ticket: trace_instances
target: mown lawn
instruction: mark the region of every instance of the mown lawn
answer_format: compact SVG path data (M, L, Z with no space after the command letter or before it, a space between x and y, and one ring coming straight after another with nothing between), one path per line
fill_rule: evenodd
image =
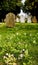
M24 65L38 65L38 24L32 24L34 23L29 24L25 23L25 24L20 23L16 23L15 27L13 28L8 28L4 25L6 24L1 23L3 24L0 24L0 63L3 62L4 62L3 56L7 53L14 54L15 58L19 58L18 57L20 53L23 49L26 51L23 51L27 54L25 55L24 53L24 58L21 59L20 64L21 65L21 64ZM0 65L4 65L6 64L2 64ZM22 62L21 63L21 61L22 61Z

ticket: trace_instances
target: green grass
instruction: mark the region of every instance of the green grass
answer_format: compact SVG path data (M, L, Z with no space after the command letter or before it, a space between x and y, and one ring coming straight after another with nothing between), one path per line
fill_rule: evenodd
M21 24L21 23L16 23L15 27L14 28L7 28L4 23L0 24L0 62L3 62L3 57L6 53L11 53L12 54L13 53L15 55L15 57L18 57L18 56L21 50L25 49L25 52L28 49L28 53L30 57L29 59L28 58L27 59L26 58L22 61L27 64L26 65L38 65L38 24L33 24L32 22L31 24L26 24L26 23L25 24ZM31 60L31 63L29 62L29 60ZM32 59L30 59L32 57ZM28 61L27 60L28 60ZM29 62L29 63L28 62ZM21 65L21 64L20 65Z

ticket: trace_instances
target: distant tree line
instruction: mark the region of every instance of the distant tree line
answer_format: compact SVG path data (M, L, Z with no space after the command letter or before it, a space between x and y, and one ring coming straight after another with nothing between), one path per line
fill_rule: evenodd
M5 15L10 12L12 12L16 15L20 12L21 4L22 6L21 0L0 0L0 21L5 18Z
M26 0L23 7L23 11L25 12L29 12L33 15L31 16L36 16L36 17L38 21L38 0Z
M33 15L31 16L36 16L36 17L38 21L38 0L25 0L24 6L23 4L22 6L21 0L0 0L0 21L5 18L5 15L10 12L13 12L16 16L20 11L21 6L24 12L29 12Z

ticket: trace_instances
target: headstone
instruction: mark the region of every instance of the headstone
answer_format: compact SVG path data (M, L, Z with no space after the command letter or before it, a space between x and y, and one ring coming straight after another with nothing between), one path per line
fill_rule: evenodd
M37 23L37 20L35 15L33 18L32 16L32 21L33 23Z
M20 21L21 23L25 23L27 20L28 14L23 12L23 10L21 9L19 14L17 15L20 17Z
M20 17L20 22L23 23L25 22L25 14L21 8L20 14L19 12L18 16Z
M31 20L31 16L28 16L27 21L27 23L31 23L32 21Z
M19 22L20 21L18 17L16 17L16 22Z
M14 14L10 12L10 13L7 14L5 20L6 26L9 27L14 27L15 25L15 15Z
M21 23L25 23L25 18L22 14L20 17L20 21Z

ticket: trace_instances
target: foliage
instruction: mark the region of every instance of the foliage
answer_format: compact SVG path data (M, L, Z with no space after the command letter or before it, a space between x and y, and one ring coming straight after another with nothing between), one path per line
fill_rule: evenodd
M21 0L16 1L18 0L4 0L0 2L0 8L1 6L2 10L9 11L13 11L17 13L19 10L17 12L17 7L19 9L21 5ZM20 4L20 5L19 6L19 4Z
M25 3L25 5L23 7L24 12L29 12L27 11L31 12L32 15L37 17L38 20L38 0L26 0Z
M16 16L20 11L20 9L22 5L21 0L1 0L0 3L0 17L1 15L0 20L5 18L5 15L10 12L13 12Z

